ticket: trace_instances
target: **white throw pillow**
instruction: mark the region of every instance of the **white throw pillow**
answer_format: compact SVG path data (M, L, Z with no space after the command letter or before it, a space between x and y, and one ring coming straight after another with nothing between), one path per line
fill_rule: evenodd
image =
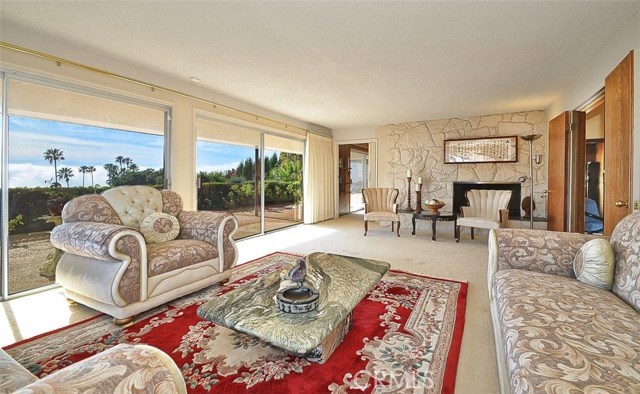
M157 212L149 215L141 221L140 231L143 235L147 243L166 242L175 239L179 234L180 228L177 218L166 213L161 212Z
M573 261L573 267L577 279L584 283L600 288L611 290L613 281L615 262L614 252L609 241L605 239L600 238L589 241L583 245L576 255Z

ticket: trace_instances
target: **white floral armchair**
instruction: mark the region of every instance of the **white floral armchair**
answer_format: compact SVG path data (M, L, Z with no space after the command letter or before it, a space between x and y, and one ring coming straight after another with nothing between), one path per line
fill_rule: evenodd
M0 394L81 393L141 393L158 394L163 393L186 394L186 386L180 370L170 357L158 349L147 345L121 344L39 379L0 348Z
M56 267L56 282L62 285L68 298L113 316L115 324L127 324L139 313L215 283L227 281L237 260L237 250L232 236L238 226L237 219L232 214L222 213L186 211L182 209L182 199L177 193L145 186L121 186L106 191L99 195L84 195L69 201L62 211L62 223L51 232L51 244L65 252Z
M495 229L508 226L509 219L508 218L509 212L508 208L512 192L509 190L485 190L471 189L466 192L465 195L469 205L461 207L461 216L457 218L456 227L456 232L458 235L456 242L459 242L461 232L460 226L466 226L471 228L471 239L474 239L474 228Z
M394 232L394 226L397 226L395 231L398 237L400 236L399 232L400 228L400 217L398 213L398 205L396 201L399 194L399 190L394 188L366 188L362 190L365 211L364 218L364 236L366 236L368 231L368 221L376 221L378 222L387 221L391 222L391 231Z

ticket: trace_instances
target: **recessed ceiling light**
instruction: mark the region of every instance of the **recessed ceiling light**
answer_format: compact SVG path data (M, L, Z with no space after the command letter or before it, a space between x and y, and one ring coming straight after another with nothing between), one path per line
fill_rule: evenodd
M202 81L199 78L195 77L191 77L189 78L192 82L196 83L200 83Z

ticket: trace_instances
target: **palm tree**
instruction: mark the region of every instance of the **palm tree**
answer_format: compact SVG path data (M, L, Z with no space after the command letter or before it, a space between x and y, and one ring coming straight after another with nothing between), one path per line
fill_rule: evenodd
M92 188L94 187L94 180L93 173L96 172L96 167L94 166L87 166L86 172L89 172L91 174L91 178Z
M74 177L73 171L71 168L67 167L63 167L58 171L58 175L59 179L64 179L66 182L68 188L69 186L69 182L70 178Z
M124 157L121 163L125 165L127 170L130 170L132 165L134 165L133 161L132 159L128 157Z
M128 170L134 172L139 170L139 166L137 164L133 163L129 164L128 165Z
M78 171L81 173L82 173L82 187L85 187L85 175L88 171L88 166L80 166Z
M123 165L125 161L125 158L122 156L117 156L115 159L116 163L120 164L119 165L120 171L121 174L123 171Z
M57 161L61 161L65 159L63 155L63 151L59 149L55 148L51 148L46 150L43 154L46 161L50 164L54 163L54 168L55 184L59 185L58 178Z
M103 167L107 172L107 176L108 176L107 182L108 184L113 186L114 182L118 176L118 167L114 164L110 163L106 163Z

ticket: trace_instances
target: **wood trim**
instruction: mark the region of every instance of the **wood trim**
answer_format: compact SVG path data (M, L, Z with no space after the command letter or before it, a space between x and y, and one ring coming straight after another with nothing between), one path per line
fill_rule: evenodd
M633 113L633 77L633 51L631 51L605 79L605 173L604 222L604 235L610 235L618 222L632 211L631 179L633 154L632 147ZM627 207L615 207L616 200L628 203Z
M549 123L548 154L549 159L548 162L548 204L547 202L548 216L547 229L553 231L565 231L566 194L565 185L565 168L567 160L566 155L567 148L566 141L566 131L569 126L569 112L565 112L552 119Z

